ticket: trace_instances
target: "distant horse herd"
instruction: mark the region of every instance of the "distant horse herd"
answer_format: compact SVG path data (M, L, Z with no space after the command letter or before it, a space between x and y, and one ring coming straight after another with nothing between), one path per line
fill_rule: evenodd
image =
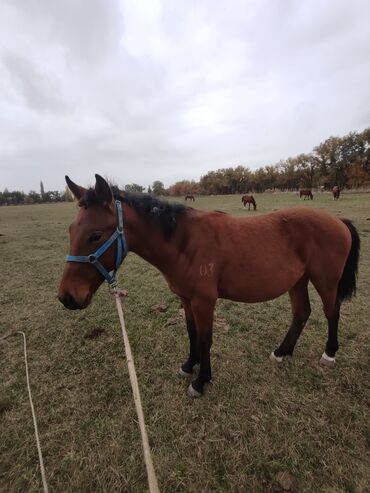
M308 188L303 188L299 190L299 195L300 199L303 195L305 201L306 198L313 200L313 197L312 190ZM332 188L333 200L338 200L340 196L340 188L339 186L335 186Z
M242 198L242 202L245 208L248 203L248 210L250 210L250 205L252 204L255 211L257 209L257 205L253 195L243 195ZM307 197L308 200L313 200L313 194L311 189L307 188L301 188L299 191L299 197L301 198L303 197L305 201ZM338 186L334 186L332 190L333 196L333 200L338 200L340 196L340 187Z
M256 201L253 195L246 194L242 196L242 202L245 208L247 208L246 207L248 203L248 210L250 210L251 203L253 207L253 211L257 209L257 206ZM313 200L313 194L311 189L309 188L300 188L298 194L299 192L299 198L303 198L304 200L308 199L309 200ZM333 200L338 200L340 196L340 187L338 186L334 186L332 190L333 198ZM189 196L186 196L185 199L186 201Z
M254 212L257 208L257 204L253 195L246 194L243 195L241 200L245 208L248 203L248 210L250 210L251 203L252 204ZM309 200L313 200L313 194L311 188L300 188L298 194L299 192L299 198L304 198L304 200L308 199ZM340 186L334 186L332 190L333 200L338 200L340 196ZM190 194L185 196L185 201L189 200L193 202L195 201L194 195Z

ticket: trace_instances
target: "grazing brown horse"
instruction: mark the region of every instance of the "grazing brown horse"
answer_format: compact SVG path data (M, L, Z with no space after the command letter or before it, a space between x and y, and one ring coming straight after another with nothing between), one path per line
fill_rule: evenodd
M294 207L252 217L237 217L216 211L206 212L190 208L178 203L169 203L146 194L123 193L114 197L108 183L97 174L95 188L85 189L75 184L66 176L66 181L71 191L78 200L80 208L77 217L70 226L70 253L59 288L58 298L69 310L86 308L97 290L107 276L107 271L117 268L127 250L134 252L156 267L164 276L171 290L182 299L190 344L189 356L179 371L184 376L191 378L195 364L200 364L198 375L188 388L191 395L200 396L206 383L211 380L210 350L212 343L212 330L215 305L218 298L251 303L268 301L289 292L293 316L291 325L283 341L271 354L271 358L279 362L292 353L311 311L307 283L312 282L323 302L323 310L328 322L328 337L321 363L332 367L338 346L337 333L341 302L355 292L360 243L356 229L350 221L340 219L322 210Z
M332 190L333 196L333 200L338 200L340 196L340 187L338 186L334 186Z
M251 195L243 195L242 198L242 202L244 205L245 208L247 203L248 203L248 210L250 210L250 204L252 204L255 211L257 206L254 197Z
M311 189L300 189L299 192L299 197L301 198L303 195L304 199L305 201L307 196L308 200L309 199L313 200L313 195Z
M195 199L194 195L186 195L185 197L185 201L189 200L194 202L195 200Z

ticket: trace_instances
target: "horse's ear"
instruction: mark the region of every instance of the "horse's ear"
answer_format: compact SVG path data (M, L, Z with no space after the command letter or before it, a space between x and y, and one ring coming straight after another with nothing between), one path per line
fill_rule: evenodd
M95 188L95 192L98 197L104 202L108 204L112 202L113 198L113 194L111 189L109 185L104 178L97 174L95 174L96 181Z
M76 199L79 200L85 194L87 190L84 188L75 184L66 174L65 179L68 186L68 187Z

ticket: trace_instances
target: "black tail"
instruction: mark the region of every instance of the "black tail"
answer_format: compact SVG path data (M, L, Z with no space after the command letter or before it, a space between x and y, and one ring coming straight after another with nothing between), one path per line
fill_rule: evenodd
M359 255L360 251L360 238L358 233L356 229L350 220L343 219L344 224L347 226L351 234L352 240L351 248L344 268L342 276L339 282L338 289L337 297L340 302L345 299L349 299L356 294L356 280L358 268Z

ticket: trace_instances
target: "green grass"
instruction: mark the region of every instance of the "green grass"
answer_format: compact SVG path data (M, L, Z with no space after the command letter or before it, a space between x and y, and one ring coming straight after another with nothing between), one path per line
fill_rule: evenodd
M370 197L365 194L343 194L339 202L333 202L330 195L325 193L303 203L308 207L322 207L354 220L361 234L362 250L357 298L343 305L340 329L340 348L335 369L326 372L317 365L326 341L326 325L318 296L311 289L312 315L299 341L293 358L277 367L267 357L285 335L290 319L290 306L287 296L262 304L248 305L219 301L212 354L214 380L201 400L192 400L186 393L187 383L177 376L177 369L186 356L188 344L184 323L167 324L179 311L180 303L168 289L160 273L131 253L120 271L121 285L129 290L129 297L125 303L125 316L136 364L155 467L161 492L280 492L284 487L296 492L370 492L369 445L369 322L370 264ZM55 298L68 247L67 226L76 213L74 204L0 207L0 255L1 261L0 320L0 492L41 491L41 480L26 386L21 335L1 339L9 331L23 330L27 333L30 375L47 475L51 492L145 492L147 488L140 438L116 310L105 286L101 287L90 307L80 312L67 311ZM250 213L243 208L239 196L197 197L196 208L223 210L235 214L255 214L299 203L296 194L256 194L258 210ZM168 311L161 314L150 309L156 302L169 304ZM105 329L99 338L85 338L95 328Z

